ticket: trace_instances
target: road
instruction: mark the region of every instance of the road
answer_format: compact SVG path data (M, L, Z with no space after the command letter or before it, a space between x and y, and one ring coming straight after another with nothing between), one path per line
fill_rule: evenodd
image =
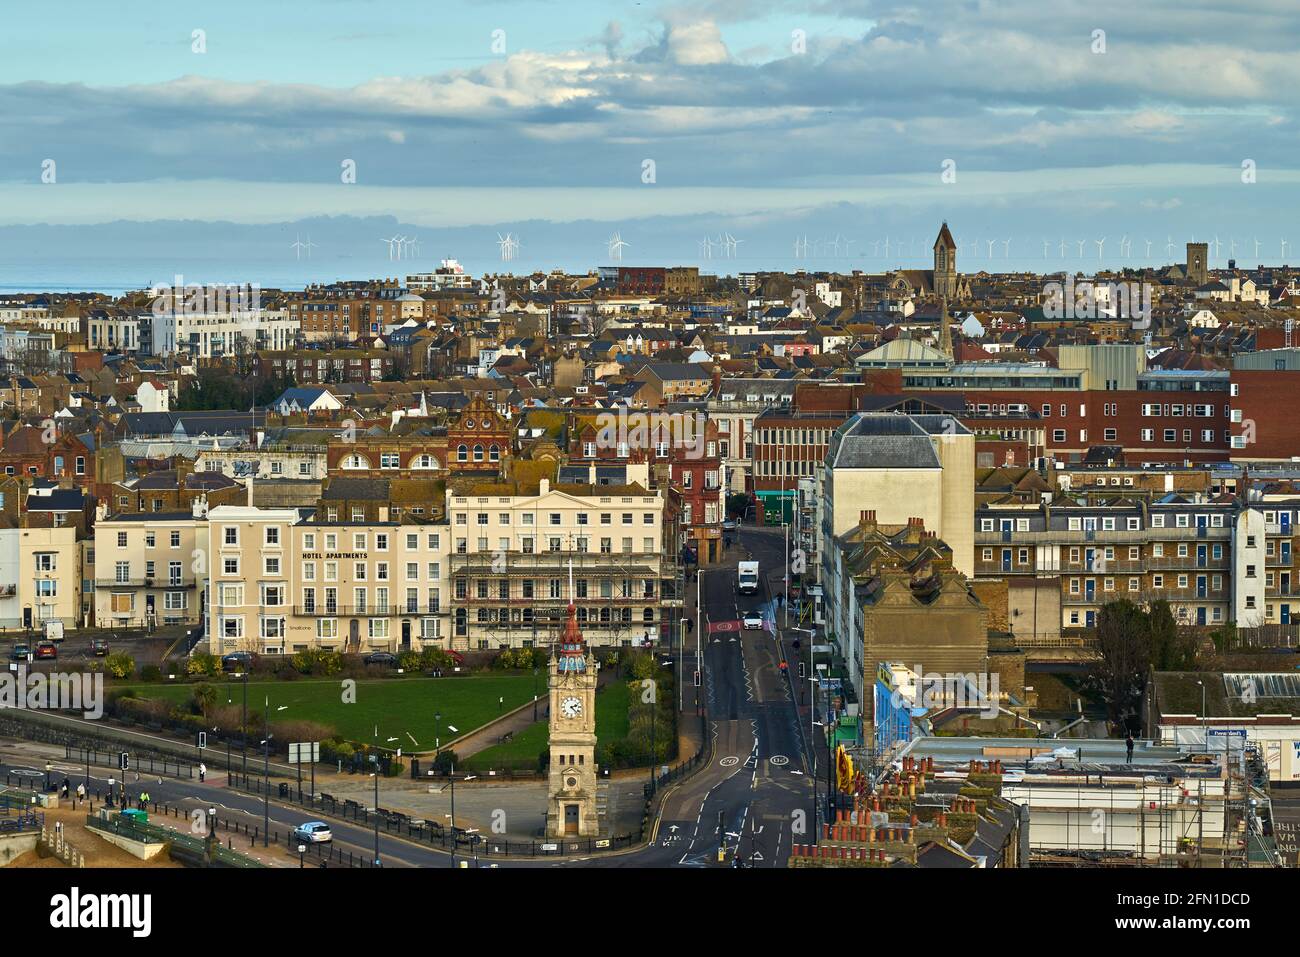
M783 644L767 631L729 631L709 633L709 623L740 621L744 612L768 605L768 595L737 596L735 562L749 554L759 560L761 575L782 566L782 539L773 533L742 530L728 565L702 570L704 693L714 749L712 764L666 794L654 844L640 851L586 862L593 866L688 867L717 866L720 843L725 840L729 862L737 855L754 867L784 866L793 841L805 841L812 828L813 799L811 772L789 683L780 669Z

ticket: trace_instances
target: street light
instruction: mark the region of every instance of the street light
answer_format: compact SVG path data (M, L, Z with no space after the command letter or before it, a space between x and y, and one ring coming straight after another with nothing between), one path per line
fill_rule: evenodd
M1206 687L1202 680L1197 680L1197 685L1201 686L1202 694L1202 707L1201 711L1203 738L1203 749L1208 754L1208 734L1206 709Z
M443 790L450 788L450 796L451 806L450 823L452 835L451 862L452 867L455 867L455 861L457 841L455 818L455 811L454 788L455 782L454 771L454 767L449 768L450 783L439 790L439 794ZM470 775L462 779L467 782L476 779L477 775Z
M538 701L537 680L539 673L539 669L534 666L533 670L534 686L533 684L534 697L533 720L535 723L538 719Z

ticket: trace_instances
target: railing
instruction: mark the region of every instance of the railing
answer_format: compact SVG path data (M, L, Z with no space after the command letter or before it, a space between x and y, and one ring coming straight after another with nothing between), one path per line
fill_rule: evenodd
M383 808L369 808L354 800L339 800L328 794L300 794L287 783L280 783L273 794L276 799L308 810L323 817L332 817L371 828L377 819L382 832L445 850L455 849L459 854L483 857L543 857L579 854L590 855L629 848L640 844L643 835L629 833L608 838L539 837L526 839L494 838L489 835L471 834L458 827L454 833L439 822L410 817L404 813ZM232 773L228 786L260 796L267 785L263 779Z
M259 861L235 851L213 838L203 839L151 823L137 821L119 814L111 815L105 810L86 816L86 828L104 833L116 835L145 844L167 844L172 857L194 866L249 868L261 868L266 866ZM154 805L155 814L161 805Z

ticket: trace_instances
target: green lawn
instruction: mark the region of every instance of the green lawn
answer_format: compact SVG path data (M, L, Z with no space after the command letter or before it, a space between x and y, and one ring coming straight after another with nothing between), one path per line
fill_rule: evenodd
M534 678L530 675L476 675L468 677L361 680L356 683L355 703L343 704L340 679L306 679L287 682L250 682L247 689L251 724L262 710L264 700L269 697L272 721L307 720L330 726L344 738L363 743L371 743L377 725L381 744L411 753L434 750L436 738L442 745L533 699ZM180 704L191 699L193 684L129 684L142 697L167 699ZM218 705L243 703L243 682L217 679L213 683L219 688ZM545 693L544 684L538 684L539 693ZM504 706L498 707L499 697L504 697ZM441 713L441 721L435 721L435 713Z
M463 763L465 770L485 770L535 761L548 744L548 721L543 718L519 733L509 742L492 746L469 757ZM622 739L628 734L629 726L628 712L629 690L626 682L619 680L597 690L596 699L596 730L598 742L608 742Z

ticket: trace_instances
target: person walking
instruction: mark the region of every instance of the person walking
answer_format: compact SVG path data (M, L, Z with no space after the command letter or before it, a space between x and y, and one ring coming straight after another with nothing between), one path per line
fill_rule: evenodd
M76 790L78 800L84 800L86 796L86 788L84 783L79 783Z
M66 776L61 785L60 791L61 797L65 799L69 797L71 788L70 781Z
M205 764L201 762L199 766L199 778L201 784L205 781L207 769Z
M1134 741L1131 732L1127 733L1125 742L1126 746L1126 761L1131 764L1133 758L1134 748Z

